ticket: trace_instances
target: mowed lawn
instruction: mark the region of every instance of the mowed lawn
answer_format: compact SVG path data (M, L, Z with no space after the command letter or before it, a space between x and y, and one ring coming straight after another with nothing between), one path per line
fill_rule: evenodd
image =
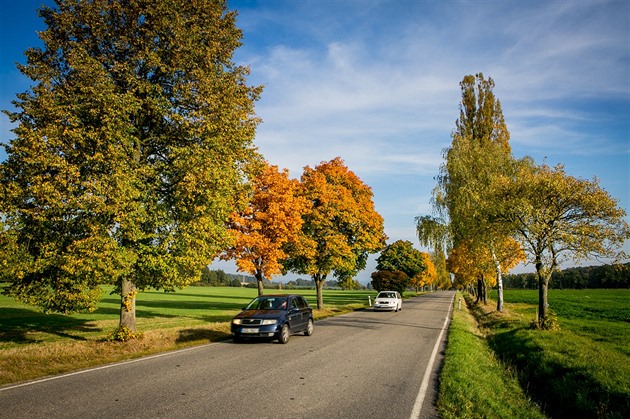
M107 341L107 336L118 326L120 309L120 296L110 294L112 288L105 287L97 311L75 315L43 314L35 307L17 302L11 298L0 295L0 385L146 355L158 352L225 339L229 337L229 320L258 293L255 288L211 287L188 287L175 293L166 293L158 291L145 291L138 294L136 305L137 328L144 336L140 339L124 343ZM368 296L373 300L377 292L368 290L354 291L324 290L324 310L315 310L315 319L368 307ZM316 290L264 290L268 293L298 293L304 295L312 307L316 308Z
M80 340L103 339L118 325L120 310L120 296L111 294L111 286L104 289L98 309L91 313L82 313L70 315L50 314L43 314L35 307L20 303L10 298L0 295L0 350L29 343L46 342L69 339ZM138 294L136 305L137 326L139 331L146 332L158 329L202 326L219 322L227 322L244 306L257 295L257 290L252 288L218 287L189 287L174 293L168 293L157 291L145 291ZM329 309L318 315L325 316L341 308L360 308L368 306L368 296L373 300L377 292L368 290L356 291L324 290L324 305ZM316 290L265 290L266 294L277 293L298 293L305 296L311 306L316 308Z
M548 300L552 314L556 316L560 329L556 331L539 331L529 327L536 316L538 293L534 290L505 290L506 314L494 312L490 302L484 309L486 313L477 317L490 332L488 340L491 348L518 376L521 385L545 413L553 417L630 417L630 290L599 290L549 290Z

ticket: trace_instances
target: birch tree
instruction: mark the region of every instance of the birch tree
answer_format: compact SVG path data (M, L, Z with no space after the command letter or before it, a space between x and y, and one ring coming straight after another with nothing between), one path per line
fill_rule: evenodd
M495 207L508 204L505 202L493 200L493 181L510 168L511 152L509 144L510 135L503 116L500 102L493 93L494 82L491 78L485 79L482 73L475 75L466 75L460 84L462 92L459 117L452 135L452 145L444 153L445 161L441 168L434 197L438 210L448 221L454 249L464 243L467 248L487 247L492 255L500 253L499 247L510 234L505 223L493 223L488 213L496 211ZM499 258L494 257L495 276L499 290L497 308L500 312L503 308L502 268Z

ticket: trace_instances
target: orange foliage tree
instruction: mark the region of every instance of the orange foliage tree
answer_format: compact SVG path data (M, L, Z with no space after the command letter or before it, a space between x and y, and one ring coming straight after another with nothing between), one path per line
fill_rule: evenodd
M230 231L234 239L234 245L221 255L222 260L235 259L239 270L254 275L257 280L259 296L263 294L263 279L270 279L275 275L281 274L283 270L282 260L286 258L285 247L296 240L302 226L302 217L308 210L309 202L299 194L299 182L295 179L290 179L286 169L279 173L277 166L271 166L267 162L261 172L253 181L251 198L247 207L242 211L232 213L230 217Z
M338 157L328 162L323 162L314 168L305 167L301 180L303 194L313 206L304 216L300 240L292 246L287 265L292 272L309 275L315 281L317 289L317 308L321 309L323 305L322 289L328 275L332 273L338 278L346 278L365 268L368 255L380 251L385 244L386 237L384 233L383 218L374 208L372 189L362 182L360 178L346 167L342 159Z
M431 285L436 283L438 279L438 273L436 267L431 258L430 254L425 252L421 252L422 262L425 267L423 271L413 277L410 282L409 285L413 286L417 290L427 285Z
M486 290L487 286L494 286L497 284L496 265L497 261L501 266L501 271L506 273L521 262L525 261L525 255L519 243L515 240L511 238L506 238L498 245L490 247L486 246L473 246L473 241L462 242L450 252L447 262L448 269L455 274L456 285L462 287L466 287L476 282L477 288L477 301L486 302Z

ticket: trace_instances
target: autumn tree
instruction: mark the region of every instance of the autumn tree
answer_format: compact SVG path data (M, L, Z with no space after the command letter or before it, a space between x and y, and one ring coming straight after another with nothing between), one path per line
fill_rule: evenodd
M343 290L357 290L361 289L361 284L351 276L346 276L344 277L340 277L337 282L337 285Z
M246 208L240 211L234 212L230 217L230 230L234 237L234 245L227 250L221 257L225 259L235 259L239 270L253 275L257 279L258 289L258 296L264 293L263 283L264 278L270 280L273 276L281 274L283 270L282 260L288 257L285 251L287 245L295 242L302 228L302 216L307 214L309 202L299 194L300 186L298 180L289 178L288 170L278 171L278 167L265 164L259 175L252 181L252 193Z
M502 187L497 193L512 203L510 207L503 209L496 217L513 225L528 257L528 261L535 266L538 283L539 296L538 307L538 323L541 328L549 327L548 285L553 273L564 260L571 259L575 262L595 257L606 257L618 259L627 257L621 249L624 242L630 238L630 228L624 219L626 212L618 206L618 202L601 188L597 179L591 180L580 179L567 175L562 164L553 168L546 165L537 165L528 157L517 162L517 176L512 179L503 178Z
M8 158L0 167L0 205L7 227L2 233L22 257L6 293L22 301L40 305L47 311L68 313L96 309L101 284L113 284L121 297L120 326L135 331L135 302L137 291L150 287L171 291L197 280L203 267L231 243L225 226L230 213L240 202L248 164L257 157L252 142L258 122L253 107L261 88L246 85L248 69L234 64L231 56L240 45L241 32L235 25L235 13L228 11L224 0L176 0L108 1L58 0L56 8L43 7L39 12L48 28L39 34L44 47L26 50L27 64L18 66L21 72L35 83L31 89L17 96L16 111L6 112L15 125L14 137L6 147Z
M511 233L507 224L493 222L489 214L495 212L497 206L510 205L506 202L493 200L494 180L510 168L511 154L509 143L510 135L504 120L500 102L493 93L494 82L491 78L485 79L482 73L475 75L466 75L460 84L462 92L459 117L452 135L452 146L445 151L445 161L441 168L437 186L434 194L437 210L448 220L453 247L455 248L465 243L466 248L488 248L493 258L495 274L499 292L497 309L501 312L503 305L502 267L498 258L499 247Z
M422 264L426 267L410 279L409 285L414 287L417 291L421 288L428 285L433 285L437 283L438 279L438 273L434 263L430 254L426 252L421 252ZM440 284L436 284L441 288L444 288ZM450 282L447 287L450 288Z
M355 174L347 168L341 158L338 157L328 162L323 162L314 168L307 166L301 178L302 192L312 205L310 211L304 215L301 234L297 243L291 246L285 267L296 273L310 275L316 284L317 294L317 309L323 308L322 289L328 275L332 274L339 278L346 278L365 268L369 254L377 252L383 248L386 238L384 232L383 219L374 207L372 190Z
M525 261L525 256L520 244L512 238L508 237L503 242L491 248L487 247L472 246L472 241L462 242L450 252L447 264L450 271L455 275L456 279L457 285L461 287L468 287L475 284L477 291L477 302L481 302L486 303L487 293L487 287L497 286L496 267L497 260L502 267L502 271L507 272L519 263Z

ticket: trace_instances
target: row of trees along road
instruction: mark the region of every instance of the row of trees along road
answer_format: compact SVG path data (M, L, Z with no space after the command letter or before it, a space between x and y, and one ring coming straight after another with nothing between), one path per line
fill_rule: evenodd
M254 275L257 279L259 296L263 294L263 280L290 271L311 276L316 285L318 309L323 307L323 287L330 274L341 280L353 277L359 271L365 268L368 255L381 250L385 244L383 218L375 211L372 190L346 167L339 157L328 162L324 162L313 168L306 166L300 180L289 179L287 171L279 171L277 167L265 163L252 183L251 195L245 208L231 214L229 226L234 238L233 245L220 256L224 259L235 259L240 270Z
M479 286L478 298L485 298L485 289L489 283L498 287L497 311L503 311L503 292L502 275L521 261L527 261L535 266L539 292L538 325L543 328L548 325L549 313L547 291L551 275L567 257L576 261L596 256L602 256L620 260L627 257L620 248L630 236L629 225L624 221L625 211L618 207L617 201L601 188L597 180L578 179L565 173L563 166L550 167L545 164L538 165L529 157L518 159L512 156L509 142L510 136L506 126L499 101L493 94L494 82L481 74L467 75L460 84L462 92L460 111L452 136L452 144L445 151L433 196L435 215L417 217L418 236L423 244L430 245L448 256L448 269L454 274L457 285L464 286L475 280Z
M136 332L135 300L138 291L151 287L171 292L198 280L203 268L219 255L236 258L240 268L263 279L289 269L314 277L318 291L318 307L322 306L321 289L329 273L344 278L365 267L368 253L382 249L385 239L382 217L374 211L371 190L338 159L305 170L301 182L289 180L287 174L265 164L252 143L259 121L253 110L263 88L246 84L248 68L236 65L232 58L242 35L224 1L150 0L135 2L59 0L56 8L43 7L39 12L48 28L39 34L44 47L26 50L27 63L17 67L35 83L29 91L17 95L16 111L5 111L14 125L15 138L5 145L8 159L0 164L0 244L1 280L10 283L3 292L27 303L39 305L47 312L66 313L95 310L103 284L113 285L121 298L120 327Z

